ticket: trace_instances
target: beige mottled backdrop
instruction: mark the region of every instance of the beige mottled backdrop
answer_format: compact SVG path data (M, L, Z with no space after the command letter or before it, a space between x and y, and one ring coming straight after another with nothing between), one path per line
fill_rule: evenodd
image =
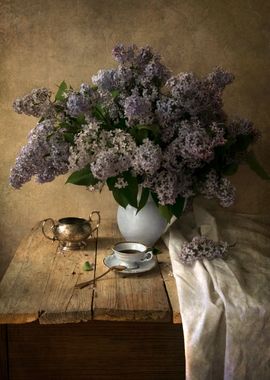
M60 177L52 183L41 185L30 183L19 191L12 190L8 184L9 171L19 149L26 141L27 132L35 125L35 119L15 114L10 107L14 98L29 91L34 87L47 86L53 90L64 79L74 87L89 79L99 68L108 68L114 65L110 52L116 42L135 43L141 46L149 44L161 53L165 63L175 72L191 70L203 75L217 65L221 65L235 73L237 80L225 92L225 107L230 113L244 116L253 120L263 133L262 139L256 150L261 161L270 173L269 152L270 128L270 75L269 68L270 50L269 46L270 36L269 30L270 2L257 0L159 0L7 0L0 2L0 15L1 67L0 71L1 121L1 158L0 162L1 190L1 204L0 215L1 239L0 274L5 268L19 241L35 222L47 217L58 218L62 216L75 215L86 217L92 209L100 209L103 215L114 217L116 206L109 193L91 194L82 188L64 184L66 178ZM270 213L269 186L244 167L233 179L239 190L235 210L248 213Z

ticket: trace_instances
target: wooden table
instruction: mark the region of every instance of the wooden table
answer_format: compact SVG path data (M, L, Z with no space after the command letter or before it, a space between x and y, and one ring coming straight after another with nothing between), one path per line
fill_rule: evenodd
M168 252L164 245L158 244L162 252L157 255L158 264L152 271L138 275L124 275L120 273L110 272L92 286L81 289L75 288L76 284L95 278L107 270L103 263L103 258L110 253L112 245L121 239L115 223L110 220L103 220L99 232L99 237L90 240L86 250L61 253L57 252L57 242L52 242L43 237L40 227L36 226L21 243L0 285L0 380L37 380L42 379L51 380L109 380L139 380L176 380L184 379L184 353L182 328L174 279L172 275ZM95 264L93 271L83 271L83 265L86 260Z

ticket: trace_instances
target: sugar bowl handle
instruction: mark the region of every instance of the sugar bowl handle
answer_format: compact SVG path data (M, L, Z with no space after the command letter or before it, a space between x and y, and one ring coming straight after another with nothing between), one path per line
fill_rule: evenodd
M92 217L95 213L97 216L97 220L96 225L94 229L92 229L91 234L95 231L98 230L100 223L101 220L100 213L99 211L95 211L91 212L91 213L89 217L89 221L90 223L93 222Z
M51 230L53 230L55 226L54 220L51 218L46 218L48 219L44 219L42 223L42 232L44 236L48 239L54 241L58 239L55 236L51 237L50 236L46 234L45 230L45 226L48 221L50 221L52 225L51 228Z

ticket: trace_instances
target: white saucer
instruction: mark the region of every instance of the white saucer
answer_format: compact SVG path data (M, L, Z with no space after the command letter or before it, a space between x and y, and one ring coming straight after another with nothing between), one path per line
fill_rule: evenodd
M136 268L125 269L118 273L128 274L132 274L143 273L149 271L155 267L156 265L156 259L154 256L150 261L146 261L142 263L138 263L138 267ZM124 263L117 258L114 254L110 254L112 255L107 256L103 259L104 265L110 268L114 266L121 265L125 265L125 263Z

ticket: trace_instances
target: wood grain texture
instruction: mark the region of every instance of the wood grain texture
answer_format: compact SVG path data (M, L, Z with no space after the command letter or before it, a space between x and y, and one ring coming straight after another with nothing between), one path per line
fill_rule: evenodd
M28 380L32 379L45 380L119 380L125 379L134 380L179 380L184 379L184 353L183 336L181 327L168 323L147 323L95 321L85 323L62 325L40 325L36 323L9 326L10 380Z
M90 287L79 289L75 288L76 284L92 279L107 270L103 263L103 257L110 253L112 245L121 239L114 220L104 220L98 240L90 240L86 250L62 253L57 253L57 245L45 239L38 228L23 240L0 286L0 322L10 324L1 326L0 347L1 380L49 379L54 380L116 380L128 378L132 380L174 380L184 379L184 349L182 328L171 323L174 314L170 307L175 304L167 296L173 293L168 286L170 278L164 263L169 260L165 246L162 246L163 252L160 256L160 265L148 273L131 276L124 276L118 273L110 273ZM95 271L85 272L81 269L85 261L95 262Z
M163 282L158 266L147 273L129 275L125 275L120 273L112 272L96 282L93 307L93 318L96 320L114 320L119 321L123 320L134 321L171 321L172 313ZM115 222L108 220L102 225L98 242L98 247L96 276L102 274L106 269L103 263L104 257L110 254L113 243L124 239L119 236L119 232ZM111 237L109 240L107 236Z
M0 285L0 323L26 323L38 319L40 310L39 306L43 296L56 255L56 245L44 238L39 229L35 229L28 237L23 240L7 270L7 271Z
M88 289L80 291L74 289L76 283L93 277L93 272L83 272L82 268L84 261L94 262L96 245L95 241L90 241L86 251L73 251L62 254L57 251L58 243L47 240L42 234L40 229L36 228L20 245L0 285L0 323L27 323L39 319L41 323L56 323L77 322L91 319L92 291Z
M159 266L164 283L171 306L173 315L172 316L173 323L177 324L181 324L181 317L179 303L177 290L175 280L173 275L171 262L169 252L167 246L163 242L159 242L158 247L162 253L157 254L157 258Z
M112 245L122 239L120 235L115 221L111 219L104 219L101 226L98 239L90 239L86 250L61 253L57 250L58 242L53 243L45 238L37 226L28 237L23 240L16 253L0 285L0 323L26 323L38 320L42 324L77 323L81 321L98 320L133 321L180 322L177 295L174 280L169 274L170 262L167 248L162 244L162 254L158 255L159 265L149 272L135 275L125 275L121 273L111 272L91 285L83 289L75 288L78 283L91 280L104 273L107 269L103 262L104 257L110 254ZM83 271L83 265L86 260L95 264L95 270L87 272Z
M91 312L92 302L93 290L89 288L81 289L75 289L75 284L94 278L94 271L83 271L83 264L87 261L94 264L96 253L96 242L94 239L89 241L87 249L82 251L71 251L56 256L47 284L40 307L41 313L38 320L43 324L48 323L54 324L57 323L67 323L85 321L92 319L92 310Z

